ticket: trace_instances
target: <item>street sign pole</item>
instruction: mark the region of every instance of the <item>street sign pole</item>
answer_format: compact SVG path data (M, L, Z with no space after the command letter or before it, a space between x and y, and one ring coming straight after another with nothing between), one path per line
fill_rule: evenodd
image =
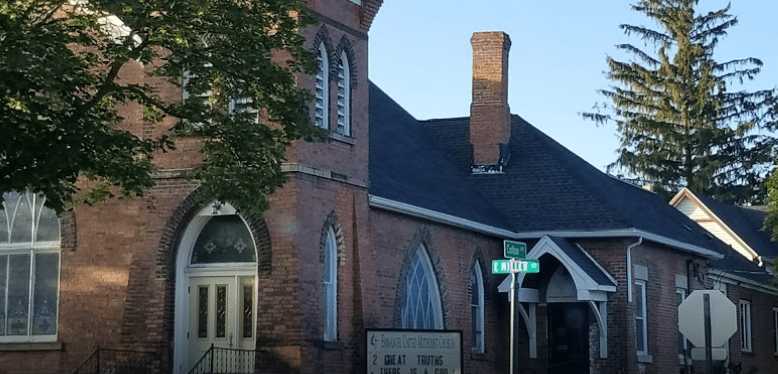
M703 294L704 316L705 340L705 361L706 373L713 373L712 356L712 337L710 305L710 294Z
M516 348L514 344L515 336L515 327L516 297L515 293L516 279L516 272L511 271L510 299L510 342L509 346L510 352L510 374L515 374L516 358L515 359ZM511 263L515 260L511 259Z

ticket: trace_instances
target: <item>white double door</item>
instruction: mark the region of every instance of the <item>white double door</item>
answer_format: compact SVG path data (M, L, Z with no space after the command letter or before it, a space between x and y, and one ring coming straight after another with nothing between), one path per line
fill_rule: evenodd
M189 343L188 358L188 370L192 368L212 346L227 350L216 350L214 357L216 368L229 361L232 366L236 362L240 362L241 367L232 367L231 372L253 372L253 355L249 352L243 352L239 350L251 350L255 349L256 293L254 276L190 276L189 281L189 324L188 339Z

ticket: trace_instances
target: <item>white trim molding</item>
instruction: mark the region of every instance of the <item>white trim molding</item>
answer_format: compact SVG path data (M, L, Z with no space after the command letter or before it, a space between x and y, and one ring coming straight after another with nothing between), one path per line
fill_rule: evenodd
M370 206L376 208L403 214L455 227L474 231L499 238L518 239L538 239L544 236L552 236L564 238L602 238L625 237L642 237L647 240L672 247L690 253L713 259L723 259L723 255L715 251L635 228L630 228L606 230L558 230L523 232L517 232L429 209L370 194L369 199Z
M714 281L719 281L723 283L738 286L773 295L778 296L778 288L762 283L737 275L720 270L714 269L709 269L708 276Z

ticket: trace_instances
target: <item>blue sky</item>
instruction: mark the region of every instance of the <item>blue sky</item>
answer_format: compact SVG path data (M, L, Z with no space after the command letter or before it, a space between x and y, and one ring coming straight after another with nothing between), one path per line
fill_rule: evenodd
M511 36L512 45L510 57L509 102L512 112L520 115L597 167L602 168L614 160L617 141L614 126L598 127L581 119L578 113L590 110L594 104L604 100L595 92L609 83L603 76L606 55L618 56L614 44L630 41L639 42L623 35L617 26L622 23L649 24L629 7L630 2L624 0L573 1L522 0L385 0L370 32L370 78L418 119L468 115L471 96L471 69L472 59L469 38L473 31L505 31ZM741 21L720 44L718 58L758 57L765 62L762 74L749 87L773 88L778 86L778 25L774 18L778 11L778 1L754 0L732 0L732 11ZM701 9L708 10L727 3L720 0L703 0Z

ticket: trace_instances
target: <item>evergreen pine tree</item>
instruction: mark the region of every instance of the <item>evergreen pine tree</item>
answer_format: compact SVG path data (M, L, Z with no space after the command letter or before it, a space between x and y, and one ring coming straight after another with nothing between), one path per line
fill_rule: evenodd
M760 72L763 62L751 57L719 62L714 54L720 41L738 21L730 12L730 6L705 13L698 12L698 0L639 0L631 6L633 10L643 14L653 23L653 27L624 24L619 26L627 36L638 36L643 45L621 44L616 47L630 57L626 62L609 56L607 76L614 84L600 92L609 103L582 115L598 124L615 123L619 134L618 158L608 169L624 171L640 179L652 182L664 192L671 193L684 186L724 201L743 203L762 203L765 198L764 181L772 166L776 139L769 134L778 124L775 90L748 91L737 86L755 78Z

